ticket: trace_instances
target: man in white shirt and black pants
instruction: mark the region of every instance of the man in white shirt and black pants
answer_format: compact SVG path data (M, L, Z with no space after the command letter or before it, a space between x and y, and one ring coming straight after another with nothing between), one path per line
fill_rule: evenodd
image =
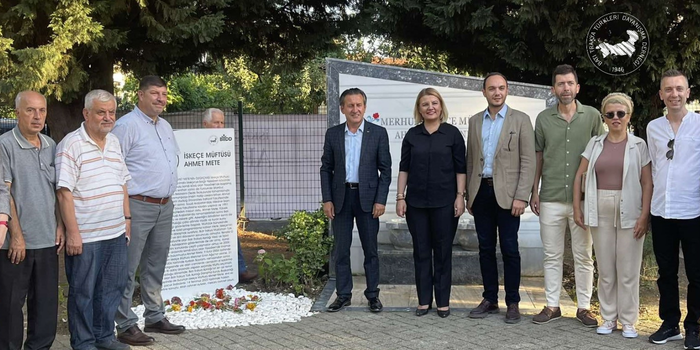
M698 336L700 313L700 114L688 111L685 106L690 91L687 78L678 70L668 70L662 76L659 93L667 108L667 115L650 122L647 127L647 138L652 164L652 173L654 186L651 207L652 220L653 246L659 270L659 277L657 281L660 296L659 305L659 314L663 322L659 330L649 337L650 343L663 344L670 340L679 340L683 339L678 326L681 315L679 304L678 271L679 263L679 244L682 248L686 272L689 283L687 294L687 315L684 321L684 327L686 332L685 349L700 349L700 340Z

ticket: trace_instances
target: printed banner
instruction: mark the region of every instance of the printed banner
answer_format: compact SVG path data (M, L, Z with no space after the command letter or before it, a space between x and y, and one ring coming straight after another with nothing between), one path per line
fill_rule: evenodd
M178 161L178 182L177 189L173 197L174 207L172 236L170 250L165 270L162 293L164 300L176 295L182 297L203 292L211 292L215 289L237 284L238 280L237 238L236 177L234 129L200 129L176 130L175 134L180 150Z

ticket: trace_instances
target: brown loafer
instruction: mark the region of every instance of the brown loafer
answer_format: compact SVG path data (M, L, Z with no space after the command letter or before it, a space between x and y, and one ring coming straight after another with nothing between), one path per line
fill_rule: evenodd
M558 306L555 311L546 306L545 306L541 312L532 318L532 322L536 324L545 324L557 319L561 318L561 310Z
M154 332L166 334L180 334L185 331L185 327L181 325L177 325L170 323L167 318L163 318L163 319L155 323L151 324L146 324L144 330L146 332Z
M591 328L598 327L598 322L595 316L590 310L584 309L578 309L576 314L576 318L585 326Z
M154 344L155 340L154 338L146 335L141 331L137 325L133 325L124 331L118 334L117 338L119 342L134 346L146 346Z
M507 306L507 310L505 318L505 323L512 324L520 322L521 318L520 312L519 311L519 307L518 303L513 303Z
M470 318L480 319L486 317L490 314L495 314L499 313L499 308L497 303L493 304L484 298L481 303L475 308L471 310L468 316Z

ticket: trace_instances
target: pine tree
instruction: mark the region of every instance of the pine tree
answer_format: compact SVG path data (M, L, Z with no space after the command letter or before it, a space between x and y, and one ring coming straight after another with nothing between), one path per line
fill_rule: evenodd
M371 22L364 28L372 28L372 33L385 35L393 41L428 49L446 54L450 65L474 75L482 75L491 71L500 71L511 80L551 85L551 72L557 64L568 63L577 69L581 86L579 98L582 102L597 107L604 96L613 91L621 91L631 95L635 101L634 126L644 135L643 128L649 120L662 115L663 104L658 97L660 77L664 70L674 68L684 71L689 77L691 87L699 82L700 15L700 0L654 0L632 1L588 0L579 1L541 0L454 0L397 0L375 1L365 0L363 17ZM625 12L636 17L644 24L649 34L650 48L648 57L638 71L625 76L612 76L598 71L590 61L586 52L586 35L591 25L600 17L609 12Z
M49 98L49 114L47 120L55 138L59 141L65 133L77 128L82 117L83 96L90 90L97 88L113 91L113 70L115 66L138 77L149 74L156 74L166 77L179 72L206 71L223 58L245 55L255 61L274 60L292 67L312 58L316 53L333 47L335 38L352 25L347 10L353 2L349 0L69 0L46 1L25 0L2 0L0 4L0 105L10 106L17 92L28 89L40 91Z

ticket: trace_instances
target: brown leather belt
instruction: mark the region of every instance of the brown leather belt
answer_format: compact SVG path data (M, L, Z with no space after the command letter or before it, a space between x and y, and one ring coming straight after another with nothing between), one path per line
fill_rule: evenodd
M156 204L160 204L162 205L167 204L170 198L169 197L165 198L157 198L139 195L132 195L128 197L136 200Z
M488 186L493 187L493 178L482 178L482 183L486 183Z

